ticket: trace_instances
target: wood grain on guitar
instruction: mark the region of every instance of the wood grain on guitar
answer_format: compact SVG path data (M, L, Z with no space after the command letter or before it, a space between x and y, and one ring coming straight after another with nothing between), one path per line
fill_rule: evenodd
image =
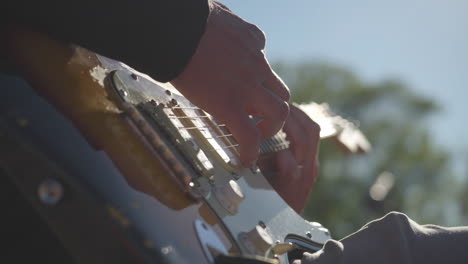
M125 233L140 232L150 241L153 249L159 250L164 261L181 263L187 261L198 263L212 263L217 255L229 253L241 256L256 255L270 258L277 257L276 263L288 263L288 255L279 248L288 248L281 244L291 241L305 250L313 251L321 247L330 236L327 229L317 223L309 223L290 208L277 194L259 170L240 168L237 144L227 128L201 109L192 104L166 84L161 84L121 63L98 55L79 47L68 46L40 34L22 30L10 32L9 56L22 70L23 74L36 90L68 118L94 148L106 154L120 171L131 189L150 197L158 211L150 215L161 215L161 219L169 219L168 215L174 218L174 222L162 226L155 220L151 230L129 211L120 211L131 223ZM368 151L371 145L352 123L331 114L325 105L310 104L302 107L322 128L321 138L333 137L350 152ZM262 144L262 153L281 150L289 145L282 133ZM170 238L168 232L179 228L186 232ZM171 256L171 252L177 252L177 262ZM283 254L274 256L275 249ZM116 208L125 206L116 204Z

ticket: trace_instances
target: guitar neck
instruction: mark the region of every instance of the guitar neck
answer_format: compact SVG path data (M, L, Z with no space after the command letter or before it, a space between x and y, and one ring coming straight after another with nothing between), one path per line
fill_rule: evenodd
M313 102L308 104L296 105L298 107L307 114L313 120L321 127L320 135L320 139L333 138L335 143L345 152L350 153L365 153L370 151L372 147L367 139L355 124L331 112L327 104L318 104ZM260 155L264 155L282 150L288 148L290 143L287 139L285 134L282 130L273 137L263 141L260 145Z
M286 134L282 131L281 131L272 137L261 142L260 147L260 155L264 155L286 149L288 148L290 143L286 138Z

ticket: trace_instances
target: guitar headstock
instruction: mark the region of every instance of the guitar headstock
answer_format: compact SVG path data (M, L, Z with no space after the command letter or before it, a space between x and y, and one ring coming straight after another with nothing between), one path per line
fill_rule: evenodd
M320 104L313 102L306 104L296 105L321 127L320 138L322 139L331 138L343 151L351 153L367 153L372 149L371 145L365 136L360 130L356 124L340 116L335 114L331 111L330 106L326 103Z

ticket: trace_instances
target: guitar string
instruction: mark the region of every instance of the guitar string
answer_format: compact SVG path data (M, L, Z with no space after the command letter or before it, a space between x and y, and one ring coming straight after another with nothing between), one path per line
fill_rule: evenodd
M205 139L210 140L210 139L223 138L227 138L227 139L231 138L235 140L235 139L232 134L225 134L221 127L226 127L225 123L220 125L213 122L213 126L217 127L221 132L223 134L215 137L209 137L205 136ZM216 146L212 145L214 147L213 150L208 150L211 152L216 152L220 150L230 149L234 148L238 148L239 144L233 144L231 143L230 145L226 145L222 147L219 144L216 148ZM213 133L213 127L209 126L194 126L190 127L178 127L178 129L184 129L188 130L193 129L198 129L202 130L204 129L208 130L212 135ZM200 120L203 118L208 118L209 120L209 116L193 116L195 117L190 117L191 119ZM235 156L231 153L226 153L229 158L235 158ZM179 119L179 117L177 116L172 116L172 118L175 118Z
M226 132L220 127L224 127L227 125L223 124L219 125L213 117L200 108L195 106L191 107L171 106L173 107L163 107L169 109L179 109L184 110L184 109L197 111L206 114L204 115L198 115L194 117L186 116L187 117L182 117L171 114L167 117L171 118L182 119L182 118L189 119L197 119L202 120L202 118L207 119L213 122L213 126L217 127L223 135L209 138L206 139L221 138L227 138L228 140L231 138L235 139L232 134L223 134ZM277 150L282 148L282 147L286 146L288 147L290 143L282 139L278 140L275 135L274 137L261 143L260 147L260 151L264 150L265 148L273 150ZM199 127L193 126L195 127L180 127L177 129L187 129L185 130L194 129L205 129L212 130L209 132L213 132L213 127ZM224 149L237 147L239 144L233 144L224 148ZM346 123L350 123L355 126L359 127L359 124L355 124L355 122L350 122L345 119ZM341 120L344 119L340 117Z
M274 150L275 148L284 146L290 143L284 142L284 139L280 138L277 137L279 136L275 136L262 142L262 144L267 144L267 147ZM215 132L211 130L210 131L211 127L207 126L193 126L191 127L175 127L178 129L183 129L187 130L200 129L198 130L206 129L211 132ZM205 137L205 139L230 138L231 138L235 139L233 135L234 134L221 134L223 135L209 137ZM235 145L238 146L238 145L239 144Z
M261 142L260 146L260 150L264 152L268 152L277 150L281 149L285 146L289 146L289 142L287 142L283 139L277 137L279 136L275 136L271 138ZM212 133L215 131L212 131L211 127L205 126L195 126L191 127L176 127L179 129L184 129L188 130L195 129L207 129ZM212 139L227 138L231 138L235 139L233 135L231 134L223 134L218 136L206 137L205 135L205 139ZM220 147L214 149L216 150L221 149L227 149L237 147L240 145L238 144L232 144L224 147Z
M214 122L214 126L220 129L220 130L223 134L219 136L213 137L205 137L205 139L227 138L231 138L235 139L232 134L224 134L224 132L221 128L227 126L224 124L215 124ZM191 127L176 127L179 129L191 130L194 129L201 129L199 130L205 129L211 132L210 135L212 132L213 128L209 126L193 126ZM172 115L168 117L174 119L191 118L189 119L201 120L202 118L206 118L211 120L212 121L208 115L202 116L198 116L188 117L190 116L183 117ZM228 145L223 146L225 147L218 146L220 147L216 147L210 152L214 152L221 149L222 150L227 149L236 148L240 145L238 144L232 144ZM232 159L233 155L227 155ZM192 109L194 108L189 108ZM200 110L202 109L197 109Z
M289 142L282 142L275 136L261 143L267 143L266 149L265 151L265 147L260 146L260 150L266 152L278 150L282 149L282 147L289 145ZM197 120L208 119L213 122L215 127L219 128L222 133L224 133L220 127L226 127L226 124L216 124L211 115L184 116L177 116L173 114L169 114L168 117L171 119L192 119ZM201 129L199 130L205 129L209 130L213 128L207 126L194 126L190 127L177 127L177 129L183 129L187 130L196 129ZM235 140L234 136L231 134L221 134L223 135L212 137L205 137L206 139L227 138L231 138ZM179 109L189 109L193 110L204 111L197 107L166 107L164 108ZM220 148L223 149L237 148L240 144L232 144ZM209 131L212 132L214 131Z
M267 139L266 140L261 142L260 145L267 145L260 150L262 150L267 152L271 150L276 150L280 148L289 144L289 142L287 142L283 139L275 135L274 137ZM210 131L210 132L214 132L211 127L207 126L193 126L191 127L177 127L177 129L187 129L185 130L201 129L199 130L206 129ZM232 134L223 134L219 136L205 137L205 139L230 138L236 139L235 138ZM221 149L232 148L233 146L237 146L240 144L236 144L234 145L230 145L229 147L223 148ZM221 127L225 127L227 125L220 125ZM259 147L262 148L262 146ZM265 149L266 146L266 151Z

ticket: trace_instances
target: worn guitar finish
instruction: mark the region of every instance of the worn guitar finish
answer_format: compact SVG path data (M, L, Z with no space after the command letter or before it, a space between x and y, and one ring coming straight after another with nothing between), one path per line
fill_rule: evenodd
M25 77L32 83L38 93L54 106L71 122L92 150L111 163L115 170L113 174L75 175L73 180L98 193L100 198L96 203L104 208L123 234L132 237L129 241L139 254L147 256L147 252L157 252L154 256L163 256L164 261L179 263L212 263L217 255L234 254L244 256L255 255L271 258L276 254L279 262L288 264L287 246L281 243L292 242L311 251L319 249L330 236L327 230L319 224L306 221L289 207L276 193L257 168L248 169L240 168L235 142L226 128L200 109L193 105L170 86L158 83L121 63L99 56L82 48L67 46L31 32L14 33L11 39L10 54L24 72ZM265 152L280 149L285 143L278 139L263 146ZM112 193L106 189L109 182L115 182ZM15 169L9 168L14 175Z

